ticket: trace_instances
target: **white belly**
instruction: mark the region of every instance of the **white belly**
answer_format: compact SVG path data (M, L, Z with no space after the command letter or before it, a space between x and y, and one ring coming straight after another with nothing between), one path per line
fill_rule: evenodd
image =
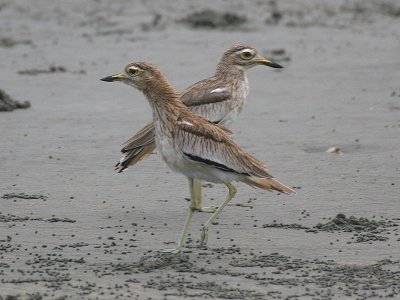
M171 140L165 137L156 138L157 148L162 158L169 167L171 169L184 175L189 178L195 178L206 181L216 183L223 183L235 181L240 181L244 176L240 174L229 172L225 172L207 164L195 161L192 160L183 154L181 150L176 148L171 142Z
M175 171L180 171L181 167L181 162L183 158L180 150L175 148L173 144L171 139L166 137L167 136L160 135L156 135L156 142L157 148L162 158L166 163L169 167Z

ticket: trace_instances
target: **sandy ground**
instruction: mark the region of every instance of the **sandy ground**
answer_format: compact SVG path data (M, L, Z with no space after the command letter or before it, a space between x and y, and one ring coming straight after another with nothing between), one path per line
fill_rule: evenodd
M0 299L262 299L353 299L400 298L399 176L400 160L400 7L396 1L330 1L323 5L318 1L203 1L199 4L183 1L99 1L1 0L0 8L0 88L17 101L30 101L31 108L0 113ZM222 52L234 43L247 43L279 60L285 67L282 71L259 67L249 71L251 90L247 107L233 127L237 141L269 166L270 171L281 181L295 187L298 193L294 196L276 195L238 184L238 194L211 229L208 249L198 249L201 225L209 215L195 214L185 252L175 256L158 254L158 249L172 246L179 236L186 212L188 192L187 182L181 175L170 172L156 154L123 174L113 172L122 142L151 118L150 109L140 93L126 86L101 82L99 78L119 72L131 61L146 60L158 65L176 88L181 89L212 74ZM204 190L206 204L217 205L227 192L223 186L207 185ZM344 154L326 153L329 147L339 147ZM198 15L190 15L205 9L215 10Z

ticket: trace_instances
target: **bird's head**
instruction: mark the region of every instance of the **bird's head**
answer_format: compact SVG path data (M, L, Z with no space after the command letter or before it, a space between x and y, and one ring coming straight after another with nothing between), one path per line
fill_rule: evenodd
M143 92L147 99L151 102L163 100L179 99L179 93L177 93L162 74L160 70L155 66L146 62L135 62L126 66L123 72L118 74L112 75L101 79L102 81L111 82L119 81L135 88Z
M284 68L277 63L265 58L259 54L257 50L253 47L245 45L234 45L225 52L222 57L220 63L226 67L233 66L237 67L241 69L248 69L258 65L265 65L274 68Z
M107 82L113 82L118 81L134 87L141 91L143 91L151 87L156 83L161 84L165 82L165 80L162 75L158 68L151 64L146 62L135 62L130 64L125 67L122 73L117 74L105 77L100 80Z

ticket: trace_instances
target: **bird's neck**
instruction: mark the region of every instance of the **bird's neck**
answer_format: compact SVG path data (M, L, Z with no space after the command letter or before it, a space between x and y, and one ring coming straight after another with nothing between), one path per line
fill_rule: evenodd
M153 118L155 123L161 125L161 128L169 128L172 126L165 126L174 122L183 111L188 110L186 106L180 101L180 96L169 84L166 80L164 81L158 81L156 86L150 86L145 90L143 92L149 102L153 112Z
M240 66L228 64L224 62L220 62L217 67L215 75L216 77L230 79L233 77L239 80L245 80L246 77L245 72L245 68Z

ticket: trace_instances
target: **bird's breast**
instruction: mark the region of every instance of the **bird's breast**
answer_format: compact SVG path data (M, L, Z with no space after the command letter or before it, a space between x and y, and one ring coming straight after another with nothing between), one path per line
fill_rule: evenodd
M167 128L162 124L156 121L155 126L155 139L157 150L167 165L172 169L176 171L180 170L179 165L182 160L182 156L181 152L177 150L173 141L172 132L167 132Z

